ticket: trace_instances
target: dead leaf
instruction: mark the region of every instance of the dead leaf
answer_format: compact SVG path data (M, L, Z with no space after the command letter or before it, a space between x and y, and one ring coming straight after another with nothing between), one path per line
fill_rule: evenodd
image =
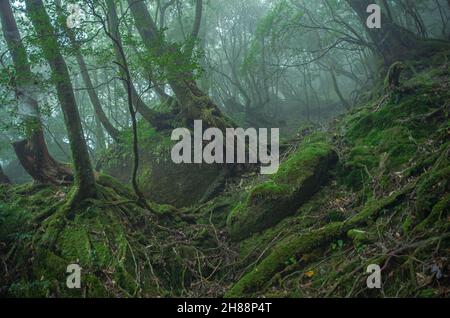
M309 278L312 278L315 274L316 273L312 270L308 271L304 274Z

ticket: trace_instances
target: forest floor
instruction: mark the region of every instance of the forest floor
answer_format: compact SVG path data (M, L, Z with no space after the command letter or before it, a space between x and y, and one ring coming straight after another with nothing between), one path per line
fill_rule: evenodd
M449 293L449 174L450 130L448 116L450 100L450 66L448 52L426 61L404 64L399 87L389 86L389 79L361 98L361 104L350 112L336 119L327 131L310 127L300 130L296 138L284 144L280 169L275 175L263 178L251 171L226 183L225 190L209 201L186 208L151 204L151 211L138 205L133 194L126 186L105 174L98 177L99 198L85 203L71 219L66 203L70 200L71 189L34 184L0 185L0 296L106 297L243 297L447 297ZM82 289L66 288L66 268L71 262L82 266ZM367 289L367 267L371 264L379 265L382 271L381 289Z

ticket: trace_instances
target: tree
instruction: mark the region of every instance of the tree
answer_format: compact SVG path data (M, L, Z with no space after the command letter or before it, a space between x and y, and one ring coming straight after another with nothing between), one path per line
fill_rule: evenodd
M134 20L136 28L139 33L145 47L150 55L156 57L156 62L163 71L169 85L172 89L178 101L181 108L181 114L183 119L187 125L192 125L194 120L203 120L206 126L216 127L223 130L234 125L231 120L224 116L217 106L198 86L191 71L186 70L186 65L190 65L191 53L191 48L188 44L187 50L183 52L179 46L175 44L171 44L166 42L163 35L158 29L146 6L144 1L128 0L129 8ZM201 18L201 7L202 1L197 1L197 12L195 22L191 34L193 36L197 36ZM161 61L169 60L169 63L165 64ZM113 5L113 0L106 0ZM191 37L190 41L196 40Z
M71 81L66 63L61 53L56 34L42 0L26 0L26 11L33 25L38 38L39 43L45 58L50 66L55 84L57 95L64 118L64 121L66 126L72 154L76 190L72 203L77 204L85 199L95 197L96 195L96 183L84 136L80 118Z
M115 54L116 61L119 66L119 73L121 78L126 78L127 76L126 71L119 65L129 65L122 53L121 55L121 50L123 50L123 46L119 28L119 19L114 1L115 0L106 0L107 8L107 23L108 21L107 32L111 35L110 38L112 42ZM149 108L138 93L130 76L130 87L126 81L122 81L124 87L127 92L129 88L131 89L132 102L134 106L144 119L157 129L167 128L169 126L167 122L168 116L165 114L159 113ZM95 8L93 4L91 8Z
M100 21L106 34L114 44L114 47L116 52L116 56L120 62L116 61L121 75L121 79L125 85L129 112L131 118L133 138L133 153L134 159L132 173L132 187L138 199L138 202L150 210L151 209L146 200L138 184L137 175L139 168L140 154L139 156L138 133L137 120L136 116L138 111L136 106L134 97L136 92L133 85L131 75L124 48L120 39L120 35L117 28L112 29L113 33L102 18L96 11L94 6L92 6L92 12ZM113 25L118 26L118 23Z
M43 131L42 123L40 117L38 103L33 96L33 91L35 84L35 78L32 73L25 48L22 42L20 33L17 26L9 0L0 0L0 17L2 24L3 33L13 62L15 73L13 76L14 88L19 104L19 112L23 120L26 131L26 139L13 143L14 149L19 160L24 168L30 175L35 180L42 183L57 184L65 184L71 182L73 178L72 173L69 167L58 162L51 156L48 150Z
M100 100L92 82L86 63L83 56L81 52L81 46L76 40L76 35L73 30L69 29L65 21L66 17L62 13L60 1L57 1L57 8L59 15L59 17L65 30L71 44L74 50L76 59L81 72L82 77L92 105L93 106L95 115L97 119L102 125L110 136L112 137L115 142L119 141L120 135L120 131L110 122L103 109Z
M427 41L421 40L413 33L401 26L397 24L381 11L382 28L365 29L368 34L376 51L383 59L386 65L390 65L397 61L419 57L424 54L430 55L434 53L443 46L448 46L448 43L441 41ZM366 26L366 22L368 15L366 11L368 6L373 3L371 0L346 0L349 5L357 14L363 26Z

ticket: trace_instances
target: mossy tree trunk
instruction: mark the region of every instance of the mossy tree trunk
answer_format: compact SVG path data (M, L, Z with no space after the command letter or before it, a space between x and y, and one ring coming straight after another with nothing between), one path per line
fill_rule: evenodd
M17 26L9 0L0 0L0 19L2 23L2 29L14 66L15 72L13 80L15 92L19 103L19 113L23 120L26 130L26 139L13 143L13 147L19 160L24 168L31 177L38 182L54 184L62 184L71 182L73 178L71 170L69 167L58 162L51 156L48 150L43 131L39 110L38 103L33 95L37 86L28 61L27 53L21 39L21 36Z
M84 199L91 198L96 196L96 186L95 179L84 135L78 108L76 102L72 84L67 66L61 53L55 32L42 0L26 0L26 11L34 27L36 33L39 38L39 42L45 58L50 66L55 84L58 98L64 118L71 149L76 187L76 192L73 198L73 203L78 203Z
M165 65L160 64L159 67L164 70L164 74L178 101L181 108L181 114L186 124L192 125L193 120L203 120L206 126L216 127L220 129L224 129L233 125L230 119L227 118L214 103L198 86L191 71L185 69L189 69L192 48L189 45L185 52L175 45L167 43L161 33L158 29L144 2L140 1L128 0L130 11L134 19L135 25L147 50L151 55L156 57L156 63L161 63L161 57L169 57L170 62ZM196 22L195 23L190 37L195 36L199 26L201 17L200 11L201 7L197 6ZM195 40L191 37L190 42Z

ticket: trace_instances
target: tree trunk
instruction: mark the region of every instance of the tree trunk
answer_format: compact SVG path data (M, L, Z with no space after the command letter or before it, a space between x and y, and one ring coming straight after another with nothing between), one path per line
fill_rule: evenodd
M11 184L11 182L9 178L5 175L2 169L1 165L0 164L0 184Z
M131 83L131 93L133 105L142 117L153 126L158 129L161 129L169 127L167 123L167 116L156 112L148 107L138 93L133 83ZM114 38L113 45L116 59L119 65L125 65L128 61L123 61L123 58L120 52L120 47L122 47L122 43L119 30L119 20L114 0L108 0L106 1L108 13L108 30ZM119 72L122 79L126 79L126 72L119 66ZM126 91L128 91L128 84L123 80L123 84Z
M14 143L13 147L20 162L29 175L37 182L55 184L65 184L71 182L73 179L72 173L69 167L58 162L50 155L45 141L42 124L40 118L38 103L33 96L33 91L34 87L33 78L26 51L21 40L21 36L17 26L9 0L0 0L0 17L2 24L3 33L11 55L16 73L14 78L16 94L19 102L19 112L23 118L27 132L27 139Z
M26 0L26 10L29 17L39 38L39 43L53 74L58 98L60 104L68 134L72 154L76 188L76 192L73 198L73 203L78 203L84 199L91 198L96 196L96 183L84 135L72 85L68 69L60 50L56 35L42 0Z
M140 157L139 152L137 119L136 117L137 111L134 106L133 101L133 92L131 75L126 56L122 43L118 37L120 36L117 23L113 23L117 28L113 29L114 33L111 32L111 29L107 29L112 25L106 26L103 22L103 27L106 34L113 42L116 50L116 55L121 63L117 63L123 75L122 80L126 83L127 98L128 106L132 124L133 140L133 153L134 159L132 173L132 185L135 193L138 199L138 202L148 209L151 210L150 206L148 205L144 196L140 189L137 177L139 166ZM107 1L108 5L109 17L111 18L117 17L114 5L113 15L111 15L111 2ZM94 8L92 13L98 17L99 17Z
M335 92L339 98L339 99L347 111L351 109L351 106L342 94L341 90L340 90L338 82L336 76L335 71L333 66L330 67L330 72L333 84L333 89L334 87Z
M216 127L223 130L234 125L230 119L224 116L220 110L205 93L200 90L195 81L192 73L179 70L185 68L189 64L190 56L185 52L181 52L176 46L167 44L164 39L158 31L157 27L144 2L140 1L128 0L130 11L134 19L136 27L142 39L145 46L149 53L157 57L172 55L174 61L168 65L159 65L164 67L165 75L169 84L176 96L181 108L181 114L187 126L192 125L194 120L203 120L205 126Z
M402 27L396 24L382 12L381 13L382 28L378 29L368 29L366 26L366 22L369 15L366 11L368 6L374 2L371 0L346 0L354 11L356 12L367 32L377 51L383 58L387 66L398 60L402 60L413 57L420 43L414 34Z
M84 83L85 83L90 100L93 106L96 117L100 122L111 137L117 142L120 137L120 131L114 127L107 117L102 107L101 103L93 85L85 62L83 57L78 48L76 50L76 56L77 62L81 71ZM71 37L71 42L75 39ZM77 45L73 42L72 42L75 46Z
M69 166L62 165L54 160L50 155L45 144L44 135L41 133L33 134L33 136L29 139L13 143L13 147L23 167L30 175L35 180L42 183L60 185L70 185L73 181L72 171Z
M56 3L59 18L64 29L66 33L75 52L77 63L80 69L84 84L86 87L96 117L100 122L110 136L117 142L120 137L120 131L114 127L108 118L103 110L100 100L92 82L86 63L82 54L80 46L77 42L73 30L69 29L65 23L66 17L62 13L60 0L57 0Z

